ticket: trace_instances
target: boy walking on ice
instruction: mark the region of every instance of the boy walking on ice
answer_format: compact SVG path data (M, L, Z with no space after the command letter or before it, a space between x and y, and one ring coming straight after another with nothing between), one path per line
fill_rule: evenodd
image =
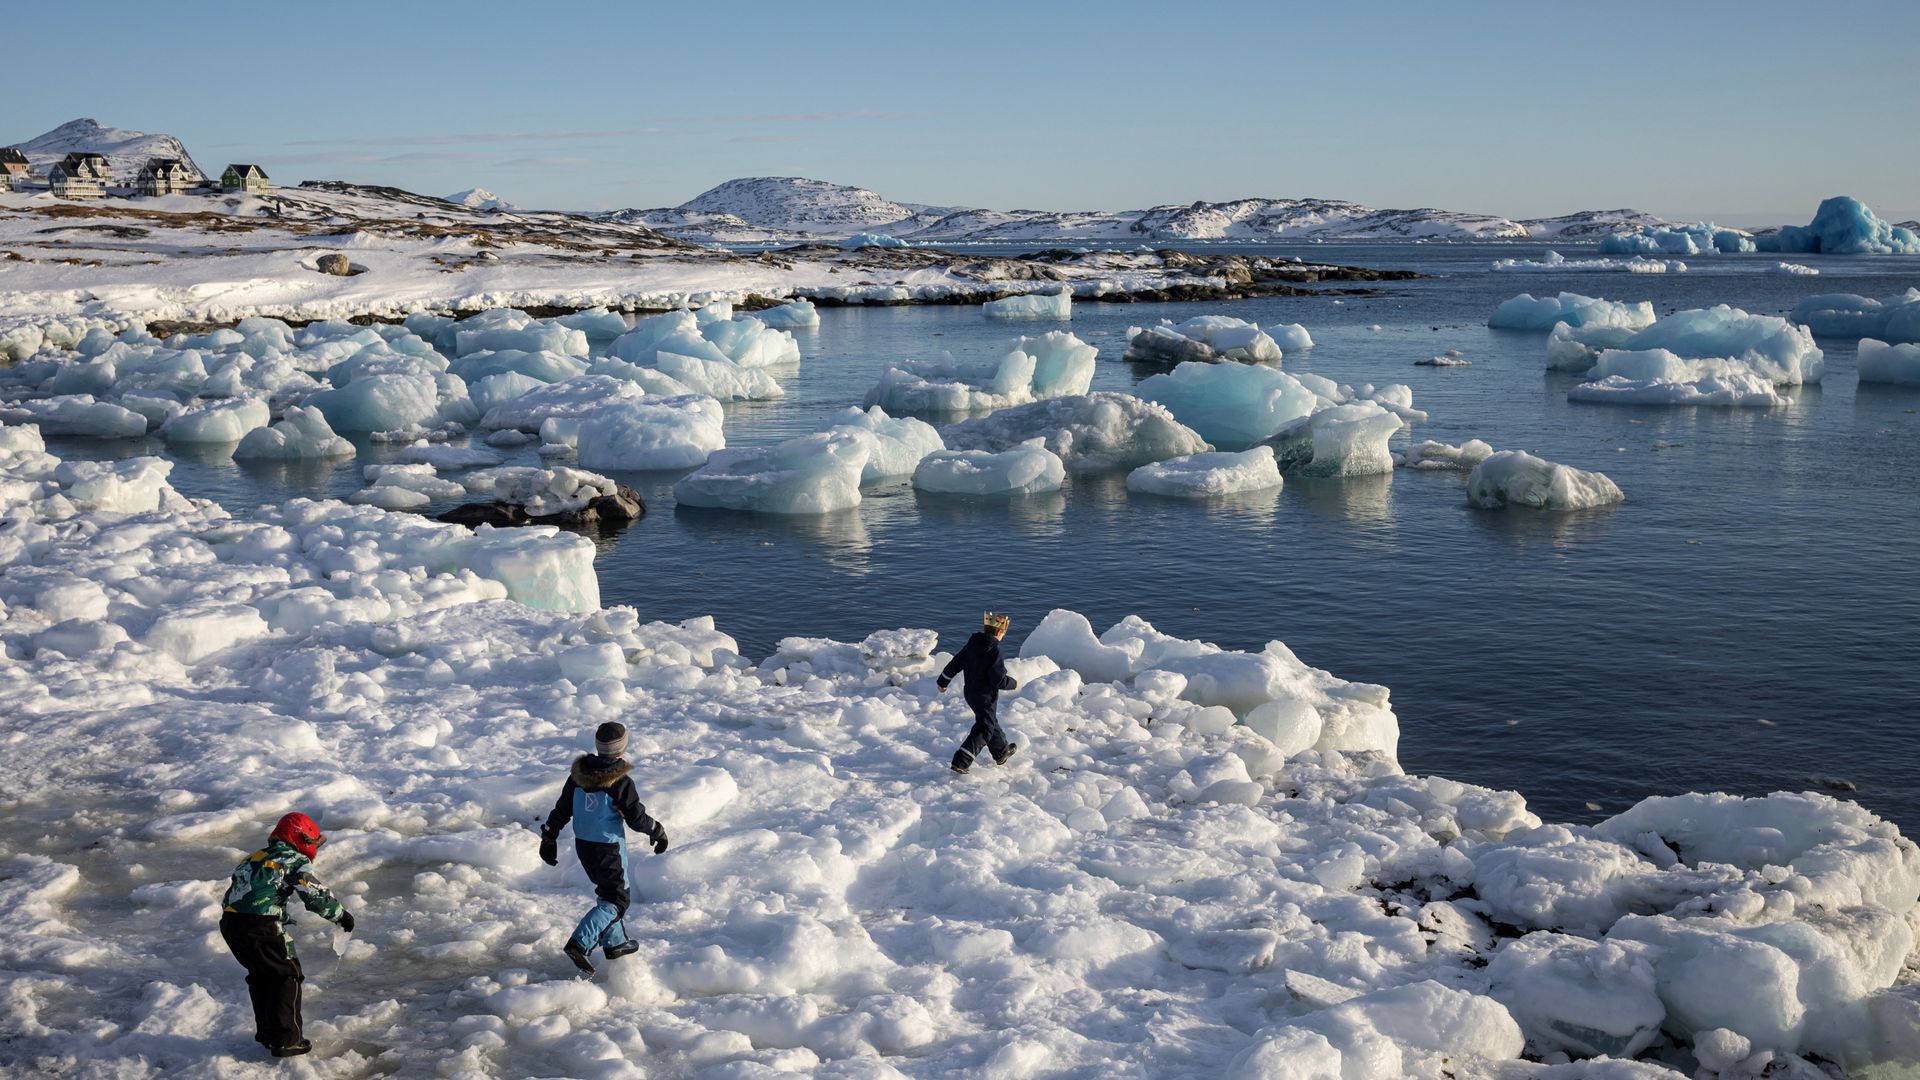
M983 629L975 633L945 667L937 682L939 691L944 694L956 674L965 673L963 696L974 713L975 721L967 737L954 756L950 767L955 773L966 774L983 748L989 750L996 765L1004 764L1019 748L1007 741L996 716L999 692L1017 689L1017 682L1007 675L1000 651L1000 644L1010 624L1010 617L988 611L983 617Z
M622 920L630 901L625 829L648 836L655 854L667 850L668 838L662 825L648 815L628 774L632 766L622 758L628 739L626 727L614 721L601 724L595 734L595 753L578 757L541 832L540 858L550 866L558 866L557 842L560 831L572 822L576 853L594 886L598 902L582 918L563 951L581 971L590 974L595 970L588 956L595 947L601 948L606 959L620 958L638 950L638 944L627 937Z
M285 908L295 895L308 910L351 933L355 925L353 917L307 869L324 840L316 823L304 813L288 813L277 823L265 848L254 852L234 869L222 903L223 911L219 924L222 937L245 971L256 1024L255 1038L277 1059L309 1053L312 1044L303 1037L301 1007L303 971L287 926L292 921Z

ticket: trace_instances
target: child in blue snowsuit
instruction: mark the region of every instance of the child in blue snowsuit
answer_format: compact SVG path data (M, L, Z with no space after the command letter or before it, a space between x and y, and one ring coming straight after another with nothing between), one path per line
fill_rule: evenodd
M955 676L964 674L963 696L974 714L975 721L968 735L953 757L950 768L957 773L966 774L982 750L989 750L996 765L1004 764L1019 748L1008 741L999 725L997 707L999 692L1017 689L1018 682L1007 675L999 646L1011 622L1007 615L988 612L983 617L983 629L973 634L959 652L948 663L937 680L938 690L944 695Z
M648 815L629 776L631 765L621 758L627 744L627 729L617 722L602 723L595 733L596 753L576 758L558 799L541 832L540 857L550 866L558 865L557 842L560 831L572 821L577 856L594 886L598 903L583 916L564 950L577 967L590 974L595 970L588 956L598 946L609 960L625 956L638 950L638 944L627 937L622 920L630 901L625 829L648 836L655 854L667 850L668 838L662 825Z

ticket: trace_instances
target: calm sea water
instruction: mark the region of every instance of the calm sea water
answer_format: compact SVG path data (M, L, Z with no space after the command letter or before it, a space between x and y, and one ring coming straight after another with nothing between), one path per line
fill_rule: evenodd
M663 620L710 614L755 657L789 634L857 639L878 627L933 626L954 646L988 607L1014 613L1013 643L1052 607L1076 608L1101 628L1136 613L1168 632L1248 649L1281 638L1309 664L1392 688L1406 768L1520 791L1550 820L1597 820L1649 794L1705 789L1750 794L1844 782L1849 796L1920 834L1920 585L1920 391L1857 385L1852 342L1827 342L1828 378L1775 411L1570 405L1567 377L1543 371L1544 335L1487 330L1490 309L1521 290L1652 300L1661 312L1721 303L1782 315L1804 294L1840 291L1885 296L1920 282L1920 258L1803 258L1821 277L1769 275L1773 257L1704 256L1684 275L1493 275L1489 260L1545 251L1520 245L1353 244L1260 249L1427 274L1369 297L1313 297L1180 305L1076 304L1072 330L1102 350L1096 389L1126 390L1152 372L1121 361L1127 326L1208 313L1307 325L1318 344L1283 365L1349 382L1407 382L1432 418L1401 437L1485 441L1611 475L1630 499L1617 509L1569 514L1469 509L1459 473L1289 482L1280 493L1205 504L1127 495L1121 475L1073 479L1064 493L1002 503L919 494L903 483L871 493L855 512L790 520L674 507L669 474L624 475L649 501L642 523L599 540L603 599ZM947 351L986 358L1022 329L964 308L825 309L780 402L730 406L729 443L752 445L819 428L829 413L856 403L888 363ZM180 457L174 485L238 512L296 495L345 495L388 450L368 446L356 463L296 469L236 466L222 453ZM156 448L62 441L68 456L156 452ZM1474 365L1433 370L1413 361L1458 348Z

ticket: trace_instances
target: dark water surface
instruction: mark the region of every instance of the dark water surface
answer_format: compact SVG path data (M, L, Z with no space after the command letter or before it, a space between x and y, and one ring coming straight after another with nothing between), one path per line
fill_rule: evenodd
M650 506L641 524L599 541L603 600L668 620L709 613L756 658L788 634L858 639L877 627L936 626L951 647L988 607L1014 613L1013 643L1052 607L1080 610L1100 629L1132 613L1169 632L1248 649L1278 637L1315 667L1392 687L1406 768L1520 791L1549 819L1594 820L1649 794L1701 789L1753 794L1843 780L1866 806L1920 833L1920 541L1920 391L1856 385L1853 342L1826 341L1828 378L1774 411L1570 405L1571 378L1543 371L1545 334L1487 330L1486 315L1509 295L1565 291L1652 302L1661 313L1718 303L1783 315L1801 295L1834 291L1886 296L1920 282L1920 258L1793 258L1822 269L1819 278L1767 274L1777 257L1700 256L1685 275L1493 275L1489 260L1544 252L1524 245L1325 244L1272 249L1314 260L1419 270L1430 278L1390 284L1381 296L1290 298L1193 305L1075 304L1072 330L1101 349L1096 389L1126 390L1151 372L1119 360L1128 326L1211 313L1309 327L1317 347L1287 355L1283 366L1351 382L1406 382L1431 418L1398 438L1485 441L1612 476L1630 500L1617 508L1572 514L1469 509L1460 473L1408 473L1335 481L1289 480L1280 493L1208 503L1128 495L1122 475L1072 479L1060 494L997 503L915 493L905 482L872 492L857 511L800 520L675 508L669 474L628 475ZM821 328L799 333L805 362L780 376L785 400L729 407L728 443L749 446L812 430L861 397L889 362L947 351L986 359L1014 335L1058 326L987 321L972 307L823 310ZM235 466L223 451L181 458L172 480L184 493L217 499L237 513L295 495L345 495L388 450L369 446L355 463L299 469ZM59 452L75 456L151 450L60 440ZM1473 366L1434 370L1413 361L1458 348Z

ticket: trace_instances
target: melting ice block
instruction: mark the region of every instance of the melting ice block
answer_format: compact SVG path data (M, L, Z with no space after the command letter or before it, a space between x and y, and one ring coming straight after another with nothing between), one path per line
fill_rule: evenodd
M491 377L515 374L543 383L556 383L584 374L589 364L583 357L568 355L553 351L505 349L468 354L453 362L448 369L469 385Z
M683 505L780 514L823 514L859 505L861 476L870 454L870 441L845 433L830 431L790 439L772 446L715 451L702 467L679 480L674 486L674 498Z
M356 451L352 443L334 433L321 409L296 406L289 409L282 420L270 426L249 431L234 450L233 456L239 460L284 461L331 458L354 456Z
M1390 473L1395 465L1387 443L1404 425L1400 417L1373 400L1326 407L1294 421L1264 442L1273 449L1281 469L1311 476L1332 477Z
M910 417L889 417L885 411L876 406L865 410L850 407L830 417L825 430L848 434L868 443L869 454L860 482L867 484L891 478L909 476L926 456L945 448L938 430L926 422Z
M1603 239L1600 248L1602 253L1608 254L1692 256L1716 252L1725 253L1753 252L1757 249L1752 238L1737 230L1720 227L1711 223L1701 223L1667 226L1644 226L1631 231L1611 234Z
M1572 327L1613 326L1640 329L1654 324L1655 313L1651 302L1617 302L1564 292L1552 297L1536 297L1525 292L1500 304L1488 320L1488 327L1525 330L1550 330L1558 323L1565 323Z
M1804 298L1795 305L1790 317L1794 323L1806 325L1816 336L1870 338L1893 343L1920 343L1920 288L1910 288L1903 293L1881 300L1853 294L1820 294Z
M821 320L814 305L809 301L803 299L755 313L755 317L772 328L786 330L818 327Z
M1283 483L1272 448L1257 446L1239 453L1206 453L1187 456L1141 466L1129 474L1126 485L1130 491L1174 497L1202 498L1276 489Z
M1210 450L1210 446L1193 430L1180 423L1165 406L1125 394L1098 392L1005 409L990 415L949 425L940 432L948 447L958 450L1007 450L1036 439L1078 473L1131 468L1148 463Z
M922 459L913 473L913 486L925 491L985 496L1025 495L1060 490L1066 471L1061 458L1045 448L1041 440L1035 439L999 452L979 450L938 451Z
M1489 444L1479 439L1470 439L1457 446L1426 439L1402 453L1394 453L1394 466L1426 471L1446 470L1451 471L1468 471L1492 454L1493 450Z
M1864 339L1859 343L1858 360L1858 377L1862 383L1885 383L1911 385L1920 385L1920 344L1892 344L1872 339Z
M255 398L236 398L196 404L174 414L161 425L160 433L167 441L175 443L237 443L253 430L266 427L271 420L267 401Z
M1647 378L1656 370L1670 378L1696 378L1703 374L1752 373L1781 386L1819 382L1824 372L1824 356L1807 329L1775 316L1756 315L1725 305L1689 310L1669 315L1621 342L1614 363L1639 365L1634 371L1593 369L1598 378L1612 373ZM1671 366L1675 358L1699 362L1682 370ZM1646 354L1636 360L1626 353Z
M147 416L123 406L95 400L91 395L59 396L0 405L0 420L15 424L35 424L44 434L87 436L101 438L137 438L145 435L148 429Z
M614 400L580 412L565 421L581 467L598 471L686 469L705 463L711 453L725 447L722 406L711 397L688 395L676 397ZM543 439L554 420L542 424Z
M1071 319L1071 289L1061 288L1055 292L1018 295L987 302L982 305L982 312L987 318L1008 319Z
M1135 391L1141 398L1165 405L1179 421L1216 446L1234 448L1249 446L1276 433L1288 424L1310 413L1320 403L1317 394L1292 375L1274 368L1248 364L1191 362L1180 363L1172 372L1153 375L1141 382Z
M433 426L440 421L441 405L438 385L432 377L424 375L381 374L357 379L343 386L313 394L303 404L321 409L333 430L353 432L381 432Z
M1517 506L1554 510L1577 510L1622 502L1626 497L1612 480L1601 473L1584 471L1548 461L1521 451L1500 451L1492 454L1475 466L1467 481L1468 502L1476 507L1490 509Z
M1673 273L1686 273L1687 264L1678 260L1649 259L1638 255L1627 259L1568 259L1555 251L1549 251L1537 261L1508 258L1494 260L1490 268L1497 273L1558 273L1581 272Z
M894 414L955 413L1005 408L1040 400L1085 394L1092 381L1097 350L1066 331L1055 331L1040 336L1015 338L1008 351L990 367L956 361L950 354L937 361L909 361L887 369L866 396L865 406L879 406Z
M1126 359L1156 363L1227 360L1254 363L1279 363L1283 356L1283 346L1258 324L1226 316L1196 316L1177 324L1165 319L1155 326L1136 330L1131 334ZM1286 348L1309 348L1313 342L1303 326L1291 324L1279 330L1291 343Z

